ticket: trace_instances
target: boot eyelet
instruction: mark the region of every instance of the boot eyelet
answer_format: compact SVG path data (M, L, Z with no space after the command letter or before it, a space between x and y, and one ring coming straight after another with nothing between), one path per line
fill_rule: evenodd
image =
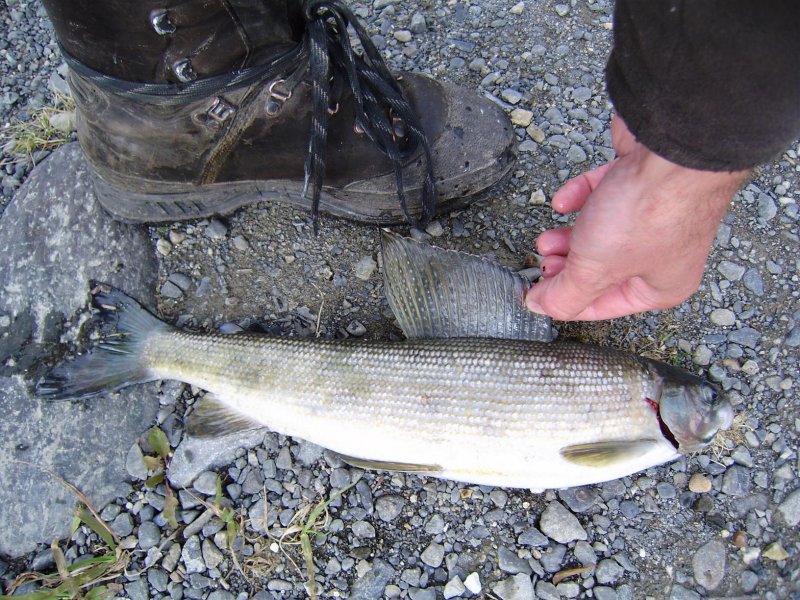
M153 29L160 35L166 35L174 33L176 31L176 27L171 20L169 14L166 10L156 10L151 13L150 18Z
M265 104L265 110L267 115L272 116L276 115L282 108L286 101L288 101L292 96L292 90L285 90L283 87L285 83L285 79L277 79L269 83L267 90L268 95Z

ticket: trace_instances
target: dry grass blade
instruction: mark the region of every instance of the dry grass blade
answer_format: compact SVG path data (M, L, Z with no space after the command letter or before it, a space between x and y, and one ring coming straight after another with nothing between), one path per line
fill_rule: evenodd
M71 97L56 95L53 104L39 108L32 112L31 117L28 121L16 123L5 127L0 133L7 154L30 156L37 150L51 150L69 141L71 132L61 130L53 126L53 120L56 115L74 112L75 104Z
M581 575L589 572L596 567L594 564L585 566L563 569L555 574L552 579L552 584L555 585L566 579L577 575Z
M747 423L749 416L746 411L744 411L736 415L731 426L728 430L719 431L709 446L709 450L713 455L717 462L732 449L744 441L746 432L753 430Z

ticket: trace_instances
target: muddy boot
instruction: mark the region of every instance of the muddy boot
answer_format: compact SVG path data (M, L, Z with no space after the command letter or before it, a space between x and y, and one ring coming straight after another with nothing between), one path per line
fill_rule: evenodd
M139 0L43 0L70 70L69 81L78 109L78 139L96 175L97 199L115 218L129 222L173 221L228 213L250 202L274 201L312 209L315 221L318 211L376 225L408 221L423 225L435 214L468 204L468 197L492 185L511 169L514 161L514 135L505 113L492 103L461 88L419 75L392 76L362 26L339 0ZM364 51L357 53L351 47L349 30L354 31Z

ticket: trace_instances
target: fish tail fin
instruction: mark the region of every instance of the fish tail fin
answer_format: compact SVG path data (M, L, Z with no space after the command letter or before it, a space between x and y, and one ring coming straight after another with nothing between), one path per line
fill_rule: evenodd
M143 349L146 342L153 333L172 328L152 315L134 300L122 292L107 286L92 286L100 290L93 295L92 304L98 311L97 318L101 335L100 340L90 351L56 367L38 383L36 392L39 397L55 400L82 398L155 379L144 361Z

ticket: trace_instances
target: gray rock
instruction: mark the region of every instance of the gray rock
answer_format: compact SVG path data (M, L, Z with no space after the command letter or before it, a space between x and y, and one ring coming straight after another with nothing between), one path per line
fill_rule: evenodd
M583 513L589 511L595 504L599 496L595 488L590 486L582 486L584 487L569 488L558 492L560 498L569 508L572 512Z
M388 494L375 499L375 509L380 519L386 522L390 522L397 518L402 512L405 502L404 498L398 495Z
M736 316L734 312L728 309L723 308L719 308L712 311L709 317L713 324L721 327L734 325L736 321Z
M535 599L533 586L530 577L524 574L519 574L501 581L492 586L493 592L503 600L531 600Z
M354 535L359 538L365 539L369 539L374 538L376 533L374 527L370 523L366 521L361 520L353 523L351 529Z
M506 88L501 93L502 98L511 104L516 104L520 102L522 98L522 94L518 90L511 88Z
M529 527L519 536L517 541L520 545L524 545L538 547L549 545L549 539L544 535L535 527Z
M571 145L567 153L567 160L572 164L580 164L584 162L588 159L586 152L578 145Z
M215 438L207 438L185 437L175 450L167 471L167 476L171 484L177 488L189 487L198 475L208 470L226 465L235 459L237 450L241 448L252 448L264 442L265 430L259 429L249 431L239 432Z
M409 28L412 33L419 34L427 32L427 25L425 17L419 12L413 14L410 21Z
M795 528L800 522L800 488L796 488L792 493L788 495L778 507L777 510L784 522L790 527Z
M749 327L744 327L735 331L731 331L728 335L728 341L743 346L754 349L758 346L762 334L758 331Z
M769 196L765 194L760 194L758 198L758 204L757 209L759 218L769 221L775 217L777 213L777 206L774 200Z
M133 479L142 480L142 481L147 479L147 469L144 463L144 457L138 442L135 442L131 447L126 457L126 471Z
M86 306L89 280L107 281L152 307L158 272L147 228L115 223L96 203L85 161L77 144L69 144L58 149L35 168L0 218L0 290L0 314L9 317L8 333L0 337L0 467L0 532L0 553L15 558L33 550L38 542L47 544L68 534L76 498L53 473L81 489L98 511L115 498L127 478L126 454L141 433L153 423L158 405L152 384L135 386L93 402L43 402L30 394L29 382L37 381L65 352L64 340L75 340L74 316Z
M212 218L205 230L205 235L211 239L220 239L224 238L227 234L228 229L226 224L218 218Z
M743 283L745 287L755 295L759 297L763 296L765 290L763 280L758 270L754 268L750 268L745 273L743 277Z
M722 260L717 267L717 270L729 281L739 281L743 276L745 272L745 267L730 261Z
M443 593L445 600L449 600L451 598L459 597L466 592L466 588L460 578L456 576L448 581L444 588Z
M147 580L141 577L132 582L124 585L127 598L131 600L148 600L149 597Z
M380 559L375 559L372 563L372 568L354 583L349 596L350 600L377 600L383 597L383 592L387 584L395 576L395 570L387 563Z
M539 581L536 585L536 597L542 600L561 600L561 595L555 585L547 581Z
M584 566L592 565L596 564L596 555L594 550L588 542L584 541L577 541L573 550L573 554L578 561Z
M693 571L695 580L707 590L712 591L718 587L725 573L726 557L725 544L719 540L715 539L710 541L700 548L695 554L692 560Z
M186 540L181 553L181 559L183 562L187 573L200 573L205 572L206 568L201 549L201 545L199 537L195 535Z
M752 571L746 570L741 573L740 578L740 583L743 592L748 593L752 592L756 587L758 585L759 579L758 575Z
M426 533L434 535L442 533L444 530L445 523L443 517L438 513L434 513L424 525L424 529Z
M218 475L212 471L204 471L198 475L193 484L193 488L198 492L204 495L210 496L215 494L217 485Z
M701 596L699 594L692 590L687 589L682 586L676 584L671 588L669 596L669 600L701 600Z
M541 518L539 527L544 534L556 541L562 543L566 543L577 540L583 540L587 539L587 535L577 518L562 505L558 502L551 502L543 512Z
M165 593L169 581L167 572L160 569L152 568L147 570L147 579L150 586L158 592Z
M790 347L796 347L800 346L800 326L796 326L791 329L785 340L786 345Z
M300 464L304 466L309 466L313 464L322 457L324 450L325 449L320 446L304 440L298 440L298 445L296 446L295 457Z
M624 575L624 569L617 561L610 559L602 559L597 565L595 572L595 578L599 584L604 584L614 583Z
M109 524L110 528L121 538L129 536L133 530L133 523L130 515L126 513L121 513Z
M436 568L440 566L444 559L444 547L443 545L432 542L425 549L421 554L420 557L423 562L429 566Z
M161 537L161 532L157 525L151 521L145 521L139 525L137 536L138 538L138 545L143 551L156 546L160 543Z
M354 273L357 278L363 281L369 280L377 266L376 262L371 255L360 258L354 267Z
M532 575L532 570L527 560L519 557L514 551L510 550L504 546L501 546L498 550L498 566L501 571L512 574L523 573L527 575Z
M167 281L160 287L160 295L166 298L175 299L179 299L183 297L183 291L175 284L171 281Z
M209 539L204 539L201 545L202 556L205 563L208 568L217 568L224 559L224 556L220 549Z
M616 591L612 588L604 586L595 586L592 590L596 600L617 600L618 598Z

